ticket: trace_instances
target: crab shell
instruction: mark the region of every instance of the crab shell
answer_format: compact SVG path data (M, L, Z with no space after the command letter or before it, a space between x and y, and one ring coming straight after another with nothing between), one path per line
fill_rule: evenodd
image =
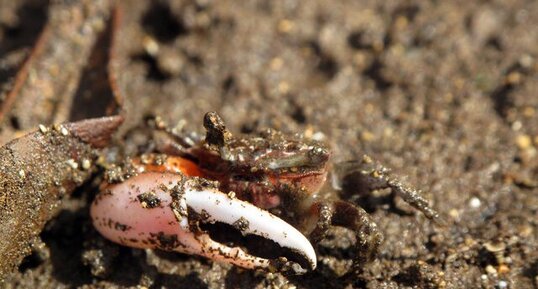
M313 270L316 266L316 254L308 239L295 228L276 216L247 202L237 199L231 194L223 194L210 182L202 178L192 177L200 174L195 164L185 159L177 157L168 157L165 162L158 165L142 165L139 160L135 162L138 174L120 183L105 185L92 203L90 212L94 226L103 236L114 242L131 247L159 249L203 256L216 261L230 263L244 268L289 271L298 275L307 271L298 263L289 261L284 257L272 259L252 255L239 247L229 247L212 239L208 233L200 229L199 223L211 223L218 222L234 226L240 230L243 235L253 234L271 240L282 247L291 250L306 260L309 269Z
M312 195L317 193L325 183L328 173L328 163L325 158L321 165L312 167L304 166L290 167L290 163L301 162L298 158L293 159L283 154L274 157L274 152L269 156L262 154L262 158L248 161L231 161L223 160L217 152L198 147L189 151L200 163L196 168L196 175L205 177L212 180L218 180L223 191L234 191L240 199L246 200L263 209L272 209L282 205L282 192L291 192L293 200L313 199ZM254 162L263 165L254 166Z

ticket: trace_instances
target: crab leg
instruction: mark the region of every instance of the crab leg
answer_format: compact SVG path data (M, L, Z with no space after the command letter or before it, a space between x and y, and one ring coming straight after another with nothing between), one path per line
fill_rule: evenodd
M239 247L229 247L214 240L199 227L199 223L210 223L219 222L231 225L240 230L243 235L254 234L273 241L279 245L301 255L313 270L316 265L316 257L314 249L306 237L293 227L274 215L251 204L223 193L210 185L204 178L188 178L181 174L149 171L141 173L121 183L110 185L97 196L91 207L91 214L94 225L99 232L108 239L121 244L139 248L153 248L199 255L218 261L233 264L244 268L274 270L293 270L295 274L307 271L298 264L281 259L269 259L252 255Z

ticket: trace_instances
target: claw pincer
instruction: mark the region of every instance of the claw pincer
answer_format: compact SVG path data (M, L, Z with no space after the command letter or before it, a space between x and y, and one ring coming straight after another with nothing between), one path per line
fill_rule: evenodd
M137 174L120 183L105 185L91 206L91 214L94 225L101 234L110 240L130 247L159 249L199 255L218 261L234 264L243 268L273 270L293 270L295 274L307 271L297 263L289 261L285 258L268 258L251 254L240 247L230 247L212 239L210 235L200 227L201 224L222 223L238 228L243 235L255 235L271 240L286 250L290 250L301 257L302 264L314 270L316 266L316 256L313 247L304 235L286 222L270 213L247 202L237 199L231 194L224 194L217 189L214 183L199 177L194 163L178 157L169 157L159 165L146 165L134 162Z

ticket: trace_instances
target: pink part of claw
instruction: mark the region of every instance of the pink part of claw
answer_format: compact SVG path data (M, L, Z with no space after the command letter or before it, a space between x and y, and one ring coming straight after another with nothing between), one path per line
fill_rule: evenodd
M229 247L214 240L196 225L200 222L210 223L219 222L236 226L240 221L242 234L254 234L271 240L282 247L290 249L306 260L311 270L316 268L316 254L310 242L296 229L276 216L249 203L229 196L212 187L200 185L200 179L188 179L184 181L184 176L172 173L144 172L121 183L107 186L96 198L91 207L91 214L94 225L101 234L110 240L128 246L140 248L155 248L204 256L213 260L229 263L245 268L271 269L274 260L251 255L239 247ZM305 273L304 269L297 266L291 266L295 273Z

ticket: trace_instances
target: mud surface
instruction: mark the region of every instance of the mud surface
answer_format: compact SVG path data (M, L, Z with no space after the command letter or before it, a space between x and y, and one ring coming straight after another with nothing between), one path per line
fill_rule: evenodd
M107 242L92 228L88 214L89 204L95 193L99 177L79 188L71 198L62 202L63 209L40 235L45 244L24 260L18 271L8 277L2 287L18 288L234 288L538 288L538 17L538 2L519 0L497 1L244 1L193 1L124 1L113 70L125 102L126 121L118 136L116 150L133 153L144 148L144 137L139 132L146 118L157 115L188 130L202 132L202 118L205 111L218 110L232 131L248 133L260 127L272 127L287 132L323 133L332 148L334 161L353 159L366 153L391 168L409 184L421 188L447 222L447 227L437 226L385 190L362 196L348 192L341 197L359 205L371 213L385 237L380 256L359 275L338 277L348 269L352 238L346 230L333 230L331 238L318 246L318 270L301 277L290 277L246 271L192 256L128 249ZM0 101L4 100L15 75L48 20L49 3L37 1L1 1L0 6ZM110 45L95 45L76 89L70 89L75 98L65 119L54 117L48 119L71 120L92 116L109 93L102 88L103 50ZM22 131L16 115L1 123L2 144Z

